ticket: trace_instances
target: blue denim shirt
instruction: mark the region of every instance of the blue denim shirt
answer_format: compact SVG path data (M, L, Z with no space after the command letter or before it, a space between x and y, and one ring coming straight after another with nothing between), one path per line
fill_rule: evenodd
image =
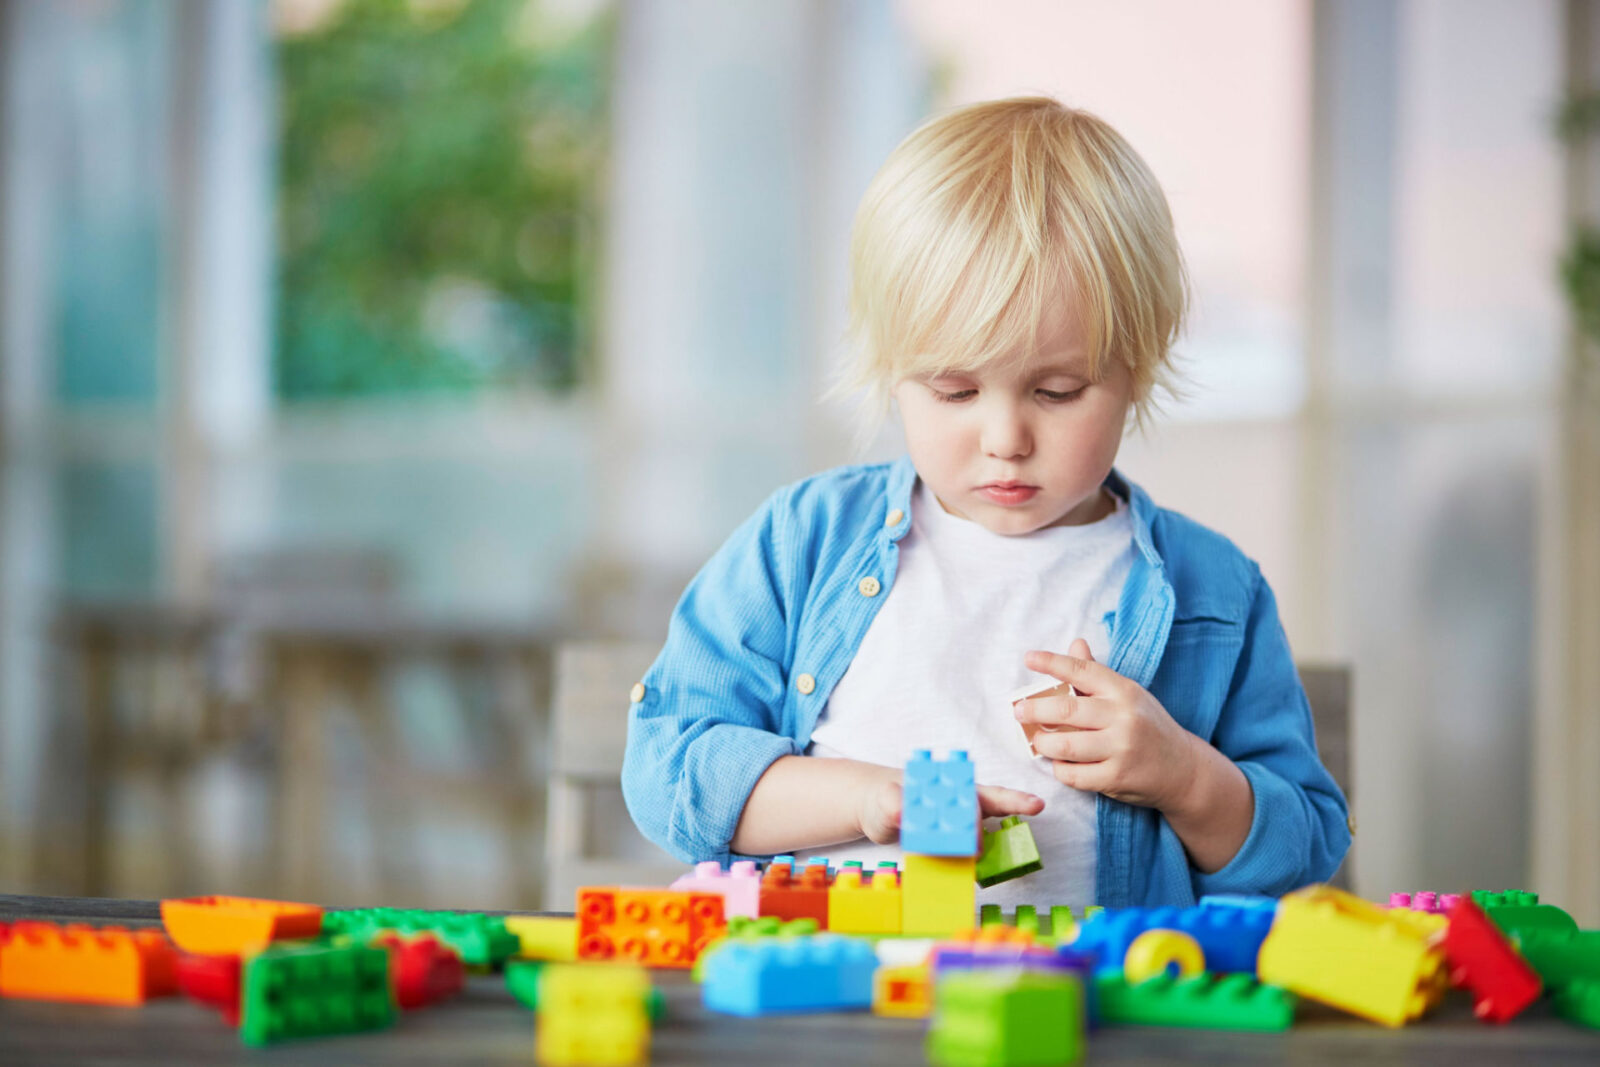
M893 463L837 468L781 489L736 530L688 586L672 616L665 646L634 695L621 783L630 812L644 835L686 862L730 859L729 845L753 785L776 758L803 753L820 714L895 581L899 541L908 530L915 471L906 457ZM1209 875L1191 866L1180 840L1159 812L1097 797L1097 903L1188 906L1203 894L1284 892L1332 876L1350 845L1346 800L1317 757L1310 711L1271 592L1257 566L1224 537L1174 512L1155 507L1145 493L1113 471L1105 484L1131 505L1136 557L1108 627L1112 641L1107 666L1150 690L1179 724L1217 747L1242 769L1254 792L1254 817L1247 839L1230 863Z

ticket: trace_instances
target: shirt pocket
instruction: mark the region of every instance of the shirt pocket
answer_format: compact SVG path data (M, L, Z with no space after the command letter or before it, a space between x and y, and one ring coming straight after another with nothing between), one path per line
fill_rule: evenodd
M1210 740L1227 697L1243 643L1244 627L1239 621L1207 616L1174 619L1161 661L1149 688L1177 723L1203 739Z

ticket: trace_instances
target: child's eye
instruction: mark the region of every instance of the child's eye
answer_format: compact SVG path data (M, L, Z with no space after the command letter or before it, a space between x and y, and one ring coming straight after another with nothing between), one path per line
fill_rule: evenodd
M976 395L977 390L969 389L946 392L935 389L933 391L935 397L939 402L954 403L965 401Z
M1082 396L1088 387L1084 386L1069 392L1062 392L1042 389L1038 390L1038 395L1047 401L1054 403L1070 402Z

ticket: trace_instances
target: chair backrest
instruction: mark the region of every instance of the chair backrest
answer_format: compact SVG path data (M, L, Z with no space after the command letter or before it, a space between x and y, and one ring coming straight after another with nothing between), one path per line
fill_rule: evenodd
M1351 774L1351 670L1348 666L1299 664L1299 674L1311 706L1319 757L1354 808ZM1348 858L1332 882L1348 888L1350 880L1350 865Z
M659 651L658 642L585 641L564 643L555 649L549 759L544 908L571 911L578 887L593 885L664 885L687 868L646 840L623 812L620 794L620 774L626 742L629 690L641 679ZM594 847L603 839L605 849Z

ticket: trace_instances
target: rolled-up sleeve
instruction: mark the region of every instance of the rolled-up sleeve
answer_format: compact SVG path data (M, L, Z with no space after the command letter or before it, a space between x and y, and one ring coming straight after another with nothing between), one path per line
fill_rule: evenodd
M642 698L632 704L621 785L630 814L644 835L684 862L728 859L730 843L751 790L765 771L780 756L800 753L798 744L780 731L780 717L787 678L788 614L792 602L795 553L780 491L730 537L689 585L673 613L665 646L643 681Z
M1254 809L1252 827L1238 853L1221 870L1208 874L1194 871L1195 895L1234 893L1280 894L1333 876L1351 844L1346 799L1318 757L1310 708L1279 618L1274 594L1257 571L1244 644L1211 742L1238 765L1252 786Z

